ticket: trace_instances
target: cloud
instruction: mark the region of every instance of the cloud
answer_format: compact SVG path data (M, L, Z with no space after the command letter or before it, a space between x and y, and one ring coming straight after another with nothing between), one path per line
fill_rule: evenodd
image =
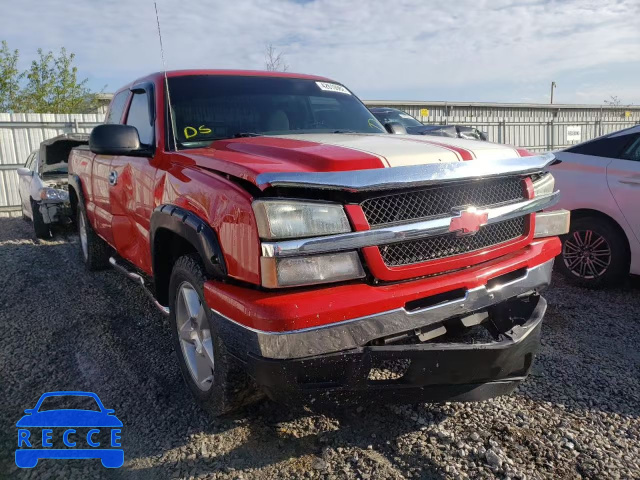
M444 2L400 0L391 3L378 0L360 1L328 0L302 1L267 0L211 1L206 2L158 0L167 64L171 69L195 67L263 69L265 43L272 43L284 53L291 70L325 75L345 83L363 98L519 101L523 97L545 102L551 80L557 81L563 101L601 103L602 93L628 95L627 102L640 103L640 92L635 88L640 68L640 29L636 28L640 12L638 0L602 1L535 1L487 0ZM77 54L79 70L100 88L106 82L110 91L145 73L161 69L154 9L152 1L110 0L69 4L62 0L24 0L14 8L3 8L3 34L13 48L20 48L25 56L34 52L37 47L54 50L63 45ZM616 77L605 72L616 70Z

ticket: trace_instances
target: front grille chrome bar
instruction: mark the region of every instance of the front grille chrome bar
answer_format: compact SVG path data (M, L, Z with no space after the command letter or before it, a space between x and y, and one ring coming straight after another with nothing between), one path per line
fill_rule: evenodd
M446 216L413 223L396 225L369 230L295 240L262 243L262 257L285 257L301 255L318 254L340 251L357 249L369 246L376 246L440 235L449 233L450 224L454 216ZM504 221L536 212L552 206L559 200L559 190L554 193L515 203L508 204L479 211L488 214L487 224L491 224Z

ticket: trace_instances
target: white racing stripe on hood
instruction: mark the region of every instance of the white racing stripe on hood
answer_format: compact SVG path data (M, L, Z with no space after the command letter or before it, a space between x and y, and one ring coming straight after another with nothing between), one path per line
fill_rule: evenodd
M462 159L456 152L444 147L424 142L407 141L407 136L399 136L388 134L299 134L297 135L278 135L277 138L281 138L311 142L356 150L373 155L381 159L384 165L391 167L446 162L456 162Z
M469 151L474 155L476 159L485 160L492 160L518 158L521 156L513 146L484 141L447 137L414 135L406 136L402 135L405 139L411 137L411 140L428 143L433 142L449 145L452 147L459 148Z

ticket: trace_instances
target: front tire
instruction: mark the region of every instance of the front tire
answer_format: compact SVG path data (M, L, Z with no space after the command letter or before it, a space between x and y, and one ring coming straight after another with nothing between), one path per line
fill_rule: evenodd
M569 233L561 237L562 245L562 251L560 261L556 263L561 273L573 283L584 287L595 288L614 286L623 283L629 273L630 261L627 244L617 225L606 219L592 216L572 219Z
M204 299L203 288L206 279L203 265L197 253L180 257L174 265L170 280L169 290L170 322L173 333L173 341L183 378L199 404L206 410L215 416L223 415L255 401L263 396L247 374L239 361L229 354L223 341L219 336L216 321Z
M80 255L85 267L89 271L96 271L104 269L109 265L108 261L109 259L110 249L107 243L95 233L89 222L85 210L78 205L77 212L77 221L80 249Z

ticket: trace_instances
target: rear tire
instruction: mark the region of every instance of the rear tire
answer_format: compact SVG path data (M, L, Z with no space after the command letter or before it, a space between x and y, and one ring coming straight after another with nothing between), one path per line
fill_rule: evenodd
M110 247L106 242L95 233L89 222L85 210L78 205L77 212L77 222L79 238L79 243L80 255L85 267L89 271L96 271L104 269L110 264L108 263L110 252Z
M562 252L559 260L556 264L560 272L571 282L583 287L594 288L608 287L618 285L624 282L629 273L630 261L627 243L616 224L609 220L595 216L572 218L569 233L561 237L562 245Z
M182 375L193 395L202 408L215 416L223 415L260 399L263 395L245 371L243 365L234 357L228 353L226 346L219 335L218 325L204 299L203 288L206 279L204 268L198 254L189 254L179 258L174 265L171 275L169 289L170 322L173 334L173 341Z
M51 238L51 230L50 225L45 223L39 208L39 206L35 201L31 201L32 212L34 232L36 237L40 239L46 239Z

